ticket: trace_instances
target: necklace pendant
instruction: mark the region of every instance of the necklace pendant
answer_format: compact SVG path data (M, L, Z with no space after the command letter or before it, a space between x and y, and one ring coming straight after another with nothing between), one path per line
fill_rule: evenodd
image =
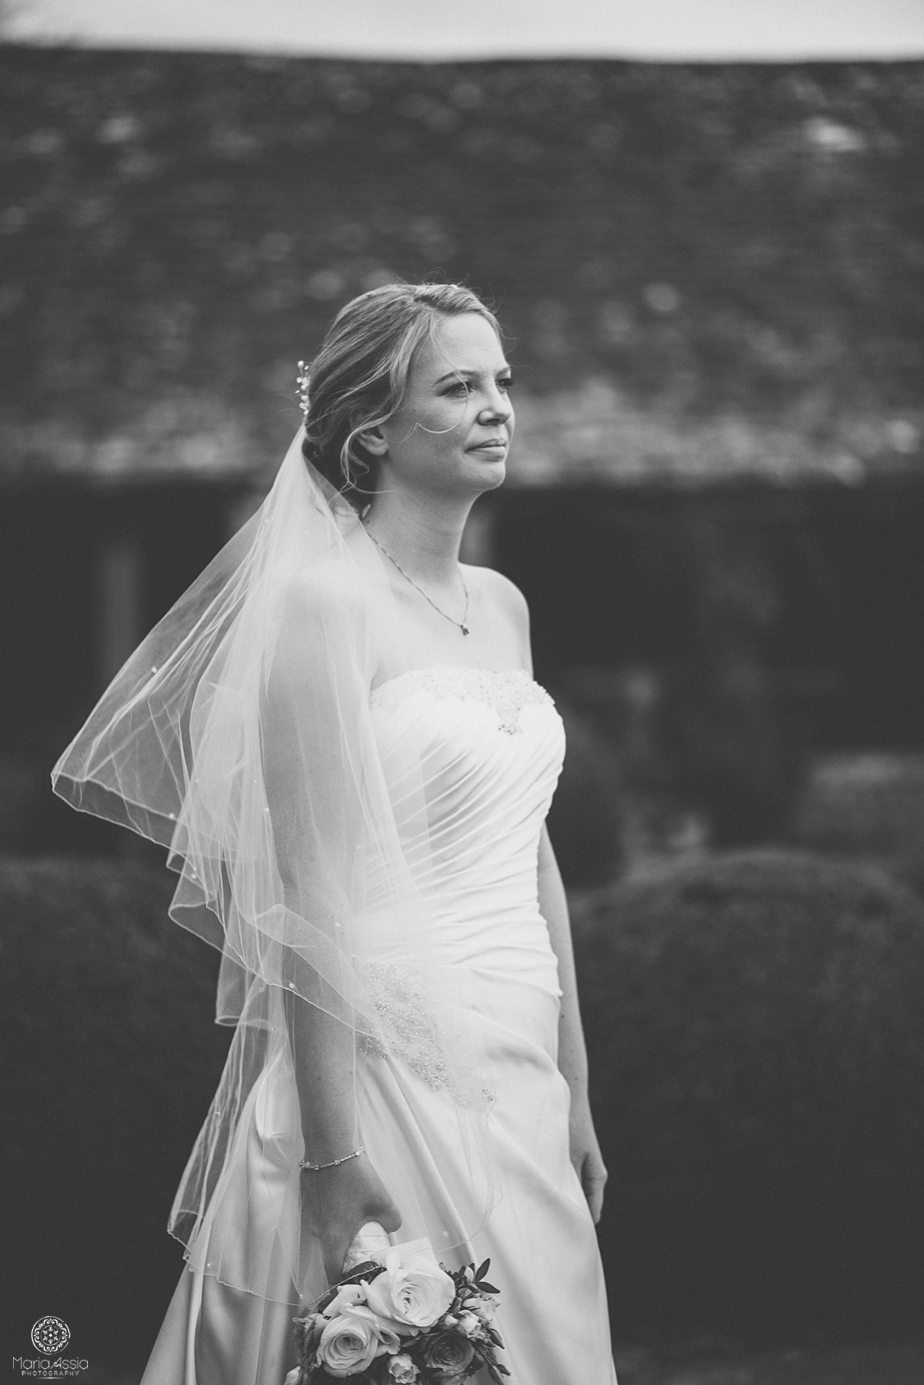
M471 633L469 627L464 622L457 622L433 601L432 597L407 574L397 561L384 547L369 530L365 517L361 515L361 522L373 544L394 567L407 582L418 591L435 611L445 619L458 626L464 637ZM460 573L465 598L464 617L467 618L469 607L469 592L464 577Z

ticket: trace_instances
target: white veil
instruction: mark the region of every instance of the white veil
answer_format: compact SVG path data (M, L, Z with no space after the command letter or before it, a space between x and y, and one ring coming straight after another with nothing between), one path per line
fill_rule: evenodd
M186 1244L189 1263L239 1289L271 1298L318 1294L325 1286L318 1252L299 1243L299 1160L310 1112L298 1114L286 1011L297 1000L320 1008L351 1028L358 1048L421 1078L440 1093L455 1145L469 1160L472 1194L467 1207L442 1210L444 1248L474 1235L494 1195L480 1123L489 1118L476 1047L448 1020L444 981L430 964L425 911L415 882L427 874L426 763L411 741L389 747L387 775L370 708L370 688L406 672L407 663L381 559L353 509L302 458L300 429L261 508L228 543L131 656L52 771L53 790L76 808L115 821L166 847L169 865L179 876L169 915L222 951L215 1018L237 1026L223 1077L178 1189L168 1228ZM283 1191L268 1205L263 1234L241 1249L214 1233L217 1217L250 1155L243 1149L245 1114L263 1075L275 1063L285 1070L293 1101L247 1127L262 1132L263 1152ZM414 1179L403 1178L403 1197L411 1198Z

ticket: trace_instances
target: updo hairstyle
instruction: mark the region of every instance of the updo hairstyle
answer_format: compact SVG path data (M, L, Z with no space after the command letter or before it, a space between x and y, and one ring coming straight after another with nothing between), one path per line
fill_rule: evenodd
M460 285L437 283L412 284L392 283L370 290L347 303L337 315L309 369L308 398L303 456L360 511L375 492L377 458L365 450L359 434L386 422L398 410L404 398L411 366L422 343L432 340L442 318L476 312L501 336L498 320L474 292Z

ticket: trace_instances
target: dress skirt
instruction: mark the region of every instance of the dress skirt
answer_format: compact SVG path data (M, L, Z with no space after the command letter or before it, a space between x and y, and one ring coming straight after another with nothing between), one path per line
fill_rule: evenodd
M491 1087L481 1128L490 1144L491 1205L478 1230L452 1247L454 1226L469 1227L480 1212L473 1197L473 1169L482 1163L460 1144L449 1097L423 1075L398 1068L394 1061L370 1053L361 1064L362 1131L365 1145L405 1219L394 1242L428 1235L447 1268L491 1258L490 1279L500 1290L496 1325L506 1343L501 1358L511 1372L511 1385L615 1385L605 1289L593 1222L569 1154L568 1125L569 1089L556 1064L559 994L549 971L525 965L516 981L508 970L455 969L455 1005L479 1026ZM236 1290L205 1270L184 1268L140 1385L280 1385L295 1362L292 1317L304 1309L293 1289L291 1257L276 1237L279 1252L266 1284L274 1299ZM236 1187L224 1196L204 1254L226 1270L236 1256L265 1255L281 1203L291 1194L294 1085L282 1062L268 1067L252 1091L241 1124L246 1151L235 1164Z

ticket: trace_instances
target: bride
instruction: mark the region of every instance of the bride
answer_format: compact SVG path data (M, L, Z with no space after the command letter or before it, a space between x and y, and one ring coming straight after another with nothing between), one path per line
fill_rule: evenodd
M513 430L512 381L496 319L476 296L460 286L391 284L365 293L341 310L298 390L305 419L264 504L139 647L53 770L54 789L77 807L113 819L163 844L179 877L170 915L222 950L216 1018L236 1027L225 1071L180 1183L168 1223L187 1257L141 1385L280 1385L295 1362L291 1317L335 1279L360 1228L376 1222L394 1242L426 1236L447 1267L489 1258L513 1385L611 1385L615 1381L596 1232L606 1175L593 1127L565 896L544 822L565 752L561 721L549 696L532 680L526 601L500 573L459 563L461 534L474 499L502 483Z

